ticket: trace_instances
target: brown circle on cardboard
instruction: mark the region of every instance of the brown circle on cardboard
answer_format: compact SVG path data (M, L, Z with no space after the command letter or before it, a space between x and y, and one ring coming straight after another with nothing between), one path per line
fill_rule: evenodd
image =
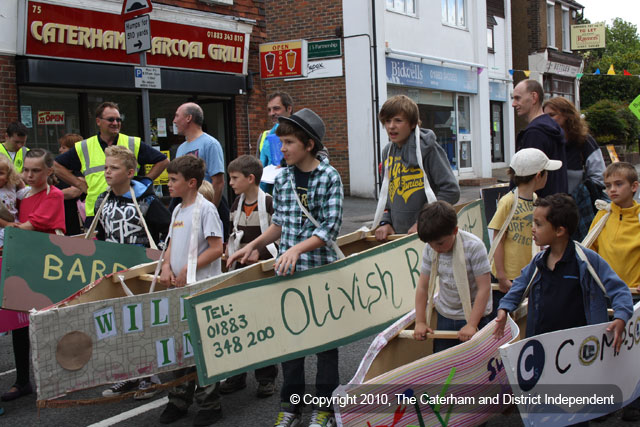
M92 354L92 339L86 333L79 331L74 331L64 335L58 342L56 352L56 359L60 366L69 371L75 371L80 369L85 366L90 359Z

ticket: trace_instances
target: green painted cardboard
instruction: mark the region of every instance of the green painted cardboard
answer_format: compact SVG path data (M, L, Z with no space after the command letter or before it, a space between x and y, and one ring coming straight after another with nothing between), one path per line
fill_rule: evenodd
M5 232L0 290L0 298L2 308L21 311L27 311L33 308L41 309L63 300L102 276L140 264L159 259L160 252L139 246L122 244L22 230L14 228L6 228Z

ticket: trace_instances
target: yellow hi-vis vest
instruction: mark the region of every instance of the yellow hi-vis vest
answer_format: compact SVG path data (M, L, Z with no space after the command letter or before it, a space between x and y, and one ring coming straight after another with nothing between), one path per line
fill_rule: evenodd
M104 177L105 159L105 155L103 150L96 135L88 139L80 141L75 144L76 151L81 163L81 170L86 180L88 188L85 203L85 211L87 216L94 216L95 203L98 196L109 187ZM138 157L141 140L137 137L128 136L120 133L118 137L117 144L128 148L135 154L136 160Z
M13 160L14 167L18 173L21 173L23 169L24 159L28 148L24 146L17 151ZM11 161L11 157L8 151L3 142L0 146L0 153L5 155Z
M266 130L261 134L261 138L259 144L257 155L259 157L261 152L263 148L264 142L269 134L270 130Z

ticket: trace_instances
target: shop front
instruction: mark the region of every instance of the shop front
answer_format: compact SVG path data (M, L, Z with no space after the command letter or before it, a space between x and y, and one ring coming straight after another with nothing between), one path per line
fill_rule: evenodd
M434 131L438 141L447 154L452 169L460 173L473 172L472 153L474 140L479 139L479 132L473 133L471 111L472 97L478 93L478 79L476 70L445 67L386 57L387 79L387 97L402 94L408 96L418 104L421 122L421 126Z
M56 153L58 149L58 138L67 133L77 133L87 138L97 132L94 111L99 104L106 101L117 102L123 119L122 133L143 137L142 99L140 90L135 85L134 66L139 64L139 54L126 55L124 22L118 11L121 5L93 0L81 7L78 0L70 0L65 4L25 0L19 25L19 46L16 60L16 77L19 101L19 119L29 128L28 147L44 147ZM205 114L204 130L220 140L228 162L236 155L235 138L236 121L235 108L236 96L245 94L249 39L253 26L251 22L163 5L154 5L151 21L152 45L147 54L148 66L160 68L160 89L149 89L151 140L146 142L172 155L184 138L176 134L173 119L177 106L191 100L202 106Z

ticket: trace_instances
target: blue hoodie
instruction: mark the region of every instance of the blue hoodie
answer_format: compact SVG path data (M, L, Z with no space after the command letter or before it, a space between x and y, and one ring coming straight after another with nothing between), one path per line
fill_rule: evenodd
M527 127L518 133L516 144L516 152L523 148L535 148L539 149L545 153L549 159L556 160L561 160L563 164L559 170L548 172L548 178L547 183L543 189L535 191L539 198L558 193L568 193L568 186L566 152L566 145L564 132L560 126L547 114L542 114L531 121Z

